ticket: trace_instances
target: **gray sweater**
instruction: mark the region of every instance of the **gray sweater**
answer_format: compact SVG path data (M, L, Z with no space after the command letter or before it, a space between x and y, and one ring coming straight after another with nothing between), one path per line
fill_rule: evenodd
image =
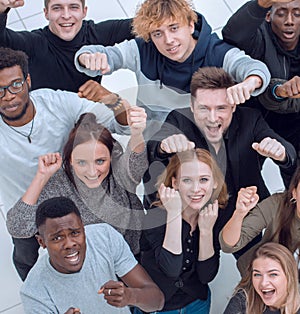
M40 195L38 201L35 205L29 205L25 203L20 199L9 211L7 215L7 227L10 234L16 238L28 238L33 236L37 231L35 223L35 215L38 205L45 200L58 196L64 196L73 200L80 210L84 225L105 222L111 225L123 235L130 246L134 254L139 253L139 241L141 230L142 219L144 214L143 207L139 199L135 193L136 188L148 166L148 163L145 150L139 154L130 151L128 146L124 154L119 143L116 142L112 155L111 171L99 187L95 189L90 189L74 175L77 189L71 182L62 168L53 175L45 186Z

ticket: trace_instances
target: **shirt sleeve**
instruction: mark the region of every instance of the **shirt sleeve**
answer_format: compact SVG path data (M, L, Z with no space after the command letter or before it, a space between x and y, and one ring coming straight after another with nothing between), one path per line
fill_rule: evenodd
M224 27L222 31L222 36L225 41L243 50L248 54L255 58L259 58L263 56L265 52L264 50L265 48L263 42L263 35L262 31L260 27L265 20L265 17L269 9L263 8L259 6L256 0L252 1L248 1L235 12L230 18L227 23Z
M241 233L239 240L234 246L230 246L223 241L222 231L220 232L219 239L222 251L226 253L232 253L237 251L241 249L246 246L246 245L266 228L271 228L278 210L280 201L280 194L276 194L269 197L258 204L252 209L244 219L242 224Z
M268 110L273 111L280 114L299 113L300 111L300 98L278 98L276 99L274 95L276 87L276 86L284 84L287 81L283 79L272 78L270 83L264 93L259 96L259 100L262 105Z
M245 80L248 76L252 75L256 75L261 78L263 83L261 87L255 90L251 95L256 96L262 93L267 87L270 81L271 76L269 71L266 65L262 62L258 60L253 59L242 51L237 48L231 48L225 55L223 65L224 70L233 76L234 80L239 83Z
M105 53L107 56L108 63L110 67L110 72L105 74L110 74L115 71L119 69L128 69L134 72L138 71L140 68L140 57L138 47L135 40L126 41L111 47L105 47L101 45L95 45L83 46L76 52L74 60L75 65L77 70L86 74L92 77L102 75L102 73L99 69L94 71L87 69L79 64L78 59L79 55L85 53L97 53L95 52Z

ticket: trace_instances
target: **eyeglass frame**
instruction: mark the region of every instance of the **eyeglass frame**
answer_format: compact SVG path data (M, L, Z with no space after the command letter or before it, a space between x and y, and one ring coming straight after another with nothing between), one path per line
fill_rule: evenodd
M24 87L24 84L26 80L24 78L21 82L17 81L14 82L9 85L1 87L0 88L0 99L1 99L5 96L6 92L7 89L11 94L17 94L23 91ZM11 91L10 88L16 83L21 83L21 89L19 91L15 92L16 91ZM3 95L1 95L2 89L3 91Z

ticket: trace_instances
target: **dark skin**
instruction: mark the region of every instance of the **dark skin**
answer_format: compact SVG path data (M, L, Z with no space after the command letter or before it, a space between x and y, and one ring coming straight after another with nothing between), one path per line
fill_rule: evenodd
M300 98L300 77L298 76L294 76L293 78L281 85L276 88L275 92L277 96L285 98Z
M35 109L33 104L29 97L29 91L31 86L31 82L30 75L28 74L23 85L23 89L19 93L15 94L10 93L6 88L4 96L0 100L0 113L4 122L14 127L23 126L31 121L35 113ZM16 66L5 68L0 71L0 87L8 86L17 81L23 81L24 79L23 73L20 66Z
M297 46L299 41L300 31L300 0L295 0L291 1L280 1L282 2L273 1L271 9L266 16L266 21L270 23L273 32L276 36L279 43L283 49L289 51L294 50Z
M36 237L41 247L47 248L49 255L51 264L58 272L67 273L79 272L84 262L86 249L83 223L79 217L74 212L63 217L53 218L47 218L44 224L39 227L39 233ZM122 307L130 305L136 306L147 312L151 312L162 308L164 303L164 297L162 293L143 268L138 263L134 268L121 278L121 281L110 280L103 285L97 293L104 295L104 299L111 305L117 307ZM80 309L72 307L71 306L65 314L80 314ZM74 253L77 253L77 262L74 258ZM68 254L73 254L71 258L67 258Z
M79 97L88 99L89 100L96 102L111 103L115 103L118 97L113 93L108 90L100 84L95 81L92 80L88 80L87 82L82 85L79 89L78 94ZM123 106L118 110L113 111L116 119L121 125L128 125L126 109L131 106L124 100L123 101Z
M276 36L280 45L284 50L289 51L294 50L297 46L299 41L300 31L300 0L258 0L258 4L263 8L267 8L271 7L270 11L266 14L266 21L270 23L273 32ZM275 92L277 96L285 98L300 98L300 79L297 75L280 86L277 87Z

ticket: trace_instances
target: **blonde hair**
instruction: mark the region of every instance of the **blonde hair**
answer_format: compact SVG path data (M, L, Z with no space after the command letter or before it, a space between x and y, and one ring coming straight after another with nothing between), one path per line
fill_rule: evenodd
M227 189L223 174L214 159L208 151L204 149L198 148L194 150L190 150L178 153L171 157L168 165L162 174L158 178L156 186L159 187L163 182L166 187L172 187L172 177L176 178L180 167L183 163L192 161L197 160L204 163L209 166L212 172L213 180L217 183L217 188L213 192L211 198L211 202L215 201L217 198L220 208L224 208L226 206L228 199ZM158 206L162 206L160 199L152 205Z
M191 0L147 0L142 3L138 9L136 14L133 20L133 33L138 37L142 37L147 43L150 38L150 33L161 26L165 20L170 19L176 21L181 24L189 24L192 22L196 23L198 18L196 13L193 10L193 5Z
M252 272L254 260L261 257L265 258L269 258L278 262L281 266L287 279L287 296L285 301L280 308L280 314L296 314L300 307L300 297L298 289L298 268L293 254L284 246L278 243L268 242L259 247L254 253L250 264L247 270L246 276L241 281L237 287L236 292L241 290L245 292L246 296L246 314L263 313L266 306L254 288L252 281Z

